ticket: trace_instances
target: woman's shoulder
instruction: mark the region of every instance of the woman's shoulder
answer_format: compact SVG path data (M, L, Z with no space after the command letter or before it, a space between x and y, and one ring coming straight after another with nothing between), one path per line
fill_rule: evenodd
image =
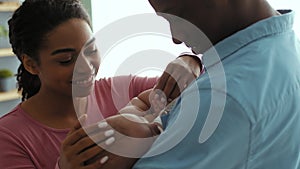
M17 138L23 140L28 140L36 138L34 137L40 138L42 134L43 135L51 137L63 138L68 133L69 129L53 129L49 127L43 125L34 119L22 109L21 104L19 104L10 112L0 118L0 141L2 137L6 137L8 136L12 138ZM42 138L45 139L52 139L50 138Z
M6 135L16 136L24 130L24 123L26 123L26 118L23 116L21 107L22 106L18 105L8 113L4 115L0 118L0 137Z
M23 121L24 120L24 116L22 116L22 110L20 104L18 105L8 113L4 115L0 118L0 127L4 126L8 127L11 126L15 126L15 124L19 124L18 123Z
M0 118L0 132L2 133L4 132L11 135L23 135L24 133L28 133L33 129L38 130L38 128L33 120L28 117L30 115L27 115L24 111L21 106L21 104L19 104L13 109L11 111Z

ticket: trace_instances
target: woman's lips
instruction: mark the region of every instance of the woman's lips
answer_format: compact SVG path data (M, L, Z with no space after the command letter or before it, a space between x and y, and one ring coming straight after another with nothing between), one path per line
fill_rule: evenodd
M82 74L76 74L76 72L73 76L73 80L71 81L72 85L75 85L79 87L88 87L92 85L95 81L96 73L95 75L96 69L93 67L91 74L84 74L86 75Z
M73 85L85 87L87 87L93 84L95 79L95 76L93 75L88 78L83 78L76 80L74 80L71 82L72 84Z

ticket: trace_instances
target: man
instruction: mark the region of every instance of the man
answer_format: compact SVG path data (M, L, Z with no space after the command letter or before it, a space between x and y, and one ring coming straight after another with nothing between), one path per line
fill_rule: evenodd
M164 130L156 140L148 152L134 164L133 169L265 169L298 169L300 165L300 139L299 135L300 127L300 45L292 28L294 12L290 11L276 11L264 0L149 0L156 12L169 21L174 43L184 43L197 54L202 54L206 72L184 91L170 112L162 118ZM110 125L117 130L130 136L144 137L142 128L132 124L121 117L116 116L107 120ZM135 161L138 156L126 156L119 153L117 157L111 153L103 152L102 157L107 161L102 168L129 168ZM137 144L124 145L124 139L117 140L110 146L125 147L133 152L141 147Z
M174 43L183 43L192 48L195 53L203 53L203 61L207 73L198 78L195 85L186 90L166 119L165 131L160 135L147 154L135 164L134 169L233 169L250 168L265 169L269 168L276 169L297 169L300 165L300 139L299 135L300 127L300 45L292 29L294 12L290 11L276 11L264 0L149 0L158 15L162 16L169 21ZM204 33L214 46L211 46L201 38L197 41L192 31L180 22L172 14L192 23ZM195 121L183 121L191 119L183 118L189 115L194 117L195 104L198 105ZM187 130L182 129L191 124L194 124ZM215 58L218 53L219 60Z

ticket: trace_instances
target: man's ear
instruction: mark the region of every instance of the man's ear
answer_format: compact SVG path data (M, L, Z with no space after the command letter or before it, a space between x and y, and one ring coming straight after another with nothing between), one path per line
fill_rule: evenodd
M26 54L23 54L22 57L22 62L25 69L29 72L34 75L37 75L39 73L38 66L37 62Z

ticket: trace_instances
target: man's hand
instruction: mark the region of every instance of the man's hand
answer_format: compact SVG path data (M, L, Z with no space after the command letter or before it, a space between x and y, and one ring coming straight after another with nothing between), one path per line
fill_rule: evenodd
M167 66L150 96L150 99L151 105L159 105L158 107L166 106L167 105L179 96L184 89L200 75L202 69L202 65L200 59L196 57L198 56L188 55L182 55L167 65ZM160 111L159 109L156 110L154 109L155 112Z

